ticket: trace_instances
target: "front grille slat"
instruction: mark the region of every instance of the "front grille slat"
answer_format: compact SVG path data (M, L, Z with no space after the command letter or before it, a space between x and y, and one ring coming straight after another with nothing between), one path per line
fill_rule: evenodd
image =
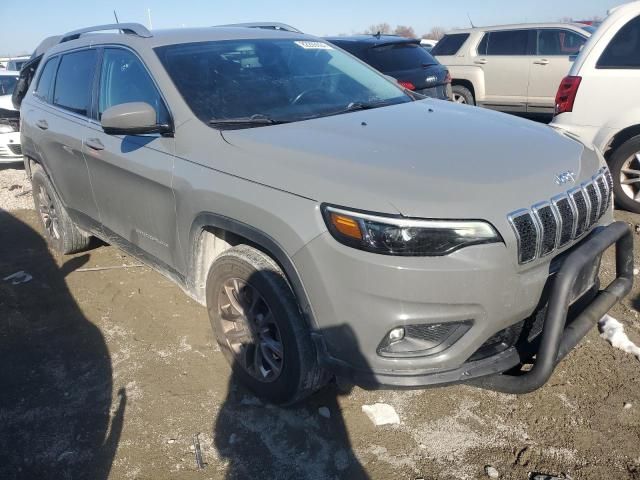
M588 206L586 197L581 189L577 188L569 192L569 197L571 201L576 208L577 216L577 224L574 238L579 238L584 234L587 228L588 214Z
M7 146L11 152L15 155L22 155L22 151L21 146L20 144L8 144Z
M571 190L565 194L555 197L549 202L542 202L528 209L521 209L509 215L508 219L516 236L518 248L518 260L521 265L550 254L554 251L564 247L572 241L580 238L594 227L611 206L612 180L609 170L604 166L591 180Z
M539 236L537 225L532 216L527 210L513 213L509 218L510 222L516 233L518 243L519 259L519 263L527 263L535 259L537 255Z
M544 256L549 254L555 249L557 240L558 226L559 223L552 208L549 204L545 203L534 207L533 212L541 231L540 250L540 256Z

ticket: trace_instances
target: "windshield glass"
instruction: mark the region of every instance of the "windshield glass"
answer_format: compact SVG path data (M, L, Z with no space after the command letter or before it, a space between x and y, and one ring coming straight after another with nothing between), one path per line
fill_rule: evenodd
M218 120L253 119L254 126L268 125L267 118L276 122L288 122L313 118L355 110L354 105L365 105L369 108L412 101L404 91L368 67L326 43L318 41L279 39L257 39L192 43L171 45L155 48L158 56L182 96L197 117L206 123Z
M4 95L8 95L12 94L18 79L18 77L11 76L7 75L0 75L0 96Z

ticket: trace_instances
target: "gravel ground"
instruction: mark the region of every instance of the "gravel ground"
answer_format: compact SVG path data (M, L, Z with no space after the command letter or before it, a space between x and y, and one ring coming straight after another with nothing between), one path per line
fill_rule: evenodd
M33 207L33 202L31 194L31 185L27 178L23 167L19 163L15 164L0 165L0 209L8 210L25 209L29 209Z
M464 386L411 391L367 391L357 388L347 391L330 386L296 408L282 409L263 404L236 383L212 336L205 309L186 297L179 288L146 266L83 272L86 267L119 267L138 263L113 247L98 244L86 253L62 257L47 250L33 210L16 210L15 197L6 191L20 179L21 171L0 171L0 208L11 212L0 211L0 279L21 270L33 277L27 284L0 280L0 363L0 449L0 478L183 479L389 479L480 479L496 472L504 479L526 479L530 472L570 475L571 479L640 479L640 362L633 356L611 347L594 329L559 366L550 381L539 391L523 396L505 395ZM638 321L640 290L636 286L630 296L612 311L635 343L640 345ZM605 281L614 270L611 252L603 259L602 276ZM194 440L196 433L206 468L196 468ZM617 217L635 225L640 217L619 211ZM636 237L636 262L640 255L640 237Z

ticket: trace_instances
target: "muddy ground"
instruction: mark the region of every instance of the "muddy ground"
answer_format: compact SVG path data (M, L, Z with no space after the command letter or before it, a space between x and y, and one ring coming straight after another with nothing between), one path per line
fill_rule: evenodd
M109 246L99 244L84 254L62 257L47 251L33 210L0 211L0 478L113 479L335 479L486 479L485 467L493 466L504 479L526 479L530 472L568 475L573 479L640 479L640 363L636 358L610 346L595 329L559 366L548 385L531 395L512 396L461 386L418 391L365 391L356 387L349 394L330 386L300 406L286 410L265 405L234 382L222 354L215 345L205 311L166 278L145 267L82 271L88 268L138 265L136 260ZM611 313L624 324L630 338L640 345L638 315L639 291L638 286L624 303ZM361 410L363 404L388 403L399 413L400 425L376 427ZM206 468L197 470L192 435L198 434ZM20 270L29 274L33 280L15 285L1 279ZM606 277L613 271L612 255L605 257L602 276ZM617 211L617 217L636 225L640 217ZM319 408L328 407L330 419L320 414ZM640 248L637 236L636 259Z

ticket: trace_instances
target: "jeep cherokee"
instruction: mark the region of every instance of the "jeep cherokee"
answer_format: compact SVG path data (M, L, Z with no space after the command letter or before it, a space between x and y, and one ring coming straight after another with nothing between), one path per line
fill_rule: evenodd
M215 335L238 377L258 394L275 403L289 404L307 396L336 374L364 386L414 387L467 381L486 388L519 394L543 386L557 363L631 287L633 266L631 238L627 224L613 222L610 176L600 153L551 128L497 113L428 99L420 100L362 62L321 39L286 30L232 26L148 32L141 24L121 24L87 28L57 37L23 69L20 90L23 151L44 233L51 245L64 254L86 249L92 235L124 249L166 275L207 308ZM612 284L601 290L597 279L601 252L617 245L617 275ZM536 355L532 369L514 376L513 370Z

